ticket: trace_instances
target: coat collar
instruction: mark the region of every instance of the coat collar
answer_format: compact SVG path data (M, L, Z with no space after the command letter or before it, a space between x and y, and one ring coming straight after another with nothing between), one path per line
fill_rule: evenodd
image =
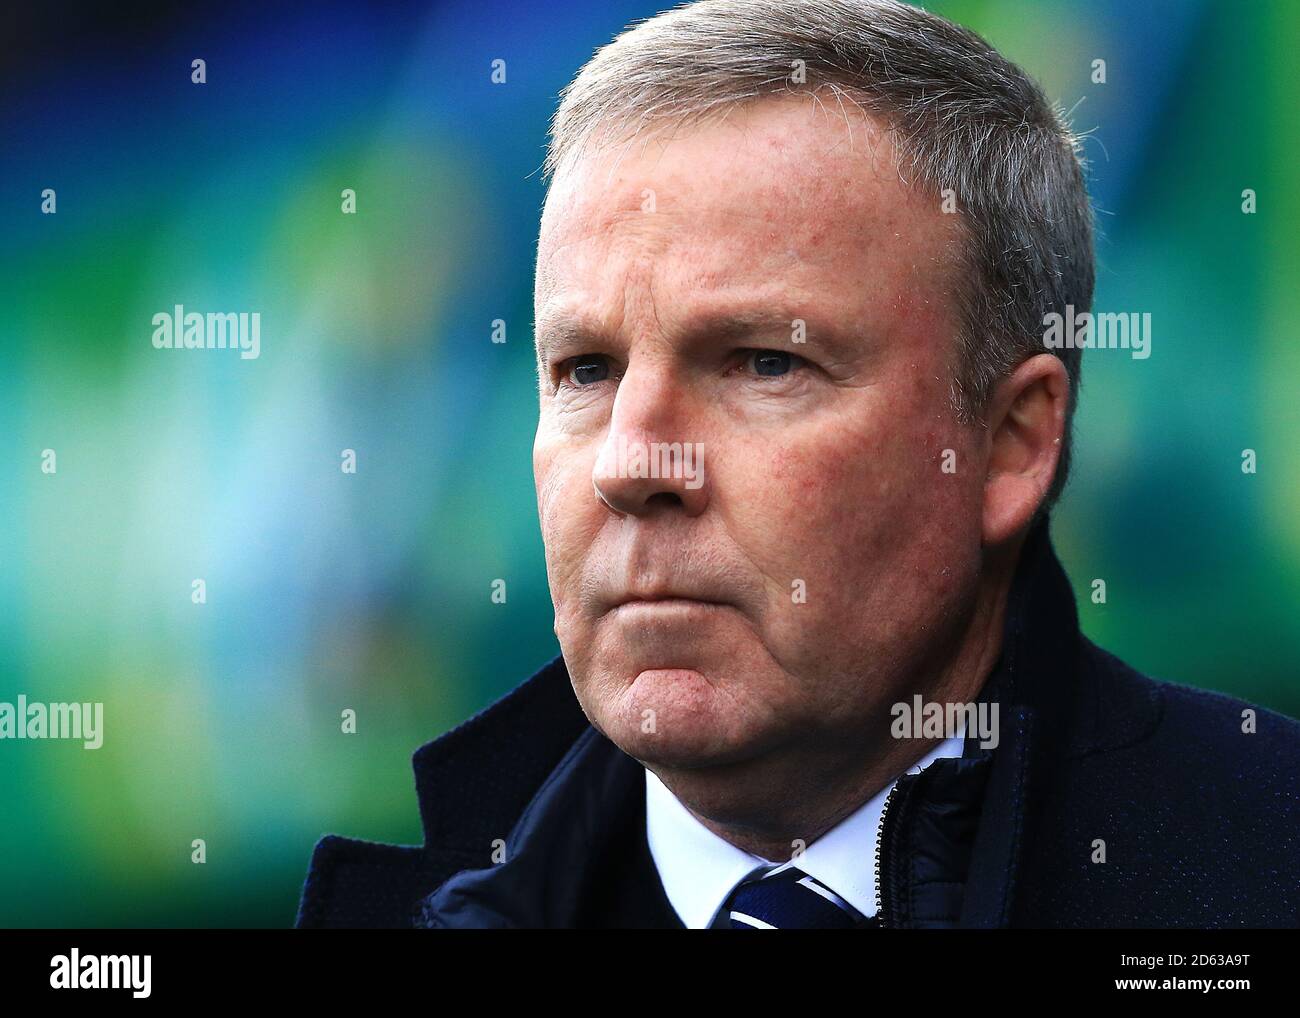
M1091 643L1081 632L1071 585L1051 545L1048 518L1041 518L1027 536L1008 599L1001 656L978 699L999 705L1001 742L994 754L970 868L962 914L962 926L999 927L1010 924L1021 861L1034 842L1033 818L1064 768L1080 757L1124 746L1147 735L1159 720L1160 706L1155 685L1136 683L1117 660Z

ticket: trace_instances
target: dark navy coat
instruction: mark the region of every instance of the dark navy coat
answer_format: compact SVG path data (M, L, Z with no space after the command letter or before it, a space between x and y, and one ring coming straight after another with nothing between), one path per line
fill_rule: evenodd
M1045 520L1028 537L1010 594L1001 659L979 698L999 704L1000 742L994 750L980 750L972 734L960 759L942 760L900 781L880 834L881 918L887 927L1263 927L1300 925L1300 723L1230 697L1144 677L1081 635L1070 585L1052 549ZM644 826L644 769L592 728L581 710L559 657L500 701L414 754L415 779L425 845L391 846L328 835L316 844L297 917L300 927L680 927L649 855ZM1247 710L1254 710L1254 733L1242 731Z

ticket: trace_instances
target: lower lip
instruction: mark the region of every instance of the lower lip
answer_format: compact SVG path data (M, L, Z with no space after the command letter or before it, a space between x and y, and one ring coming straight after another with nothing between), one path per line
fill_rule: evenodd
M639 683L643 682L658 685L662 685L670 683L707 683L705 676L700 672L694 669L682 668L654 668L640 671L633 682Z

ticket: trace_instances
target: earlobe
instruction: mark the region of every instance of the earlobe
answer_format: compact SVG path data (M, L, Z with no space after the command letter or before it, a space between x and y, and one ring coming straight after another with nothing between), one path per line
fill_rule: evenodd
M1000 545L1015 537L1028 527L1051 487L1060 458L1069 397L1069 380L1063 363L1052 354L1039 354L1024 362L998 384L988 406L989 450L983 509L983 538L985 545Z

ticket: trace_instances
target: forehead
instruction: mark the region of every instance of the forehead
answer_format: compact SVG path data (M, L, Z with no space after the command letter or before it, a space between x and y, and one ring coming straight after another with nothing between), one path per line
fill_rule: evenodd
M698 124L667 126L582 157L558 171L548 196L539 237L536 294L538 320L598 316L628 299L628 289L655 290L674 315L721 313L732 306L812 306L826 316L881 315L900 303L939 304L951 291L960 240L957 216L942 213L938 199L906 185L889 131L854 105L804 94L759 100Z

